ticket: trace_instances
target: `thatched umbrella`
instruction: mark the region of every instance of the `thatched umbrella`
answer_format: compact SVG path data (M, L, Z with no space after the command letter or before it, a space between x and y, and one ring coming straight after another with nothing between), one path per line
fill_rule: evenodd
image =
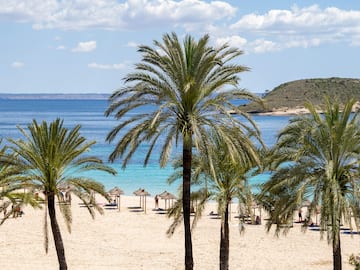
M310 200L306 200L302 202L304 203L301 204L301 207L310 207L311 205L311 201Z
M146 196L148 196L151 194L149 193L144 189L139 189L133 192L136 196L140 196L140 207L142 207L143 206L145 214L146 212Z
M139 194L145 189L142 188L140 188L136 190L133 192L134 195L139 196L141 195ZM140 209L142 206L141 196L140 199Z
M306 207L308 212L308 214L309 220L311 218L309 214L310 209L314 207L311 201L310 200L306 200L302 203L302 207ZM314 210L315 218L315 225L318 225L318 215L320 214L321 206L319 205L315 205L315 212Z
M108 192L110 195L115 197L115 202L117 206L119 211L120 211L120 195L124 194L123 189L122 191L119 187L115 186L115 187L109 190Z
M57 189L59 190L60 200L60 202L65 202L65 193L68 186L67 183L62 182L62 184L61 182L58 186L57 184Z
M170 199L172 203L173 206L173 200L177 200L177 197L171 193L166 191L165 191L158 195L160 198L165 200L165 209L167 209L167 202L169 199L169 208L170 206Z
M71 205L71 192L75 190L76 188L72 185L65 182L61 182L57 187L60 192L60 198L61 202L70 203Z
M259 218L261 222L262 215L261 211L262 209L262 205L260 204L256 201L252 201L251 207L252 207L254 215L255 221L256 223L256 209L258 209L259 213Z
M306 218L307 220L307 217L310 218L310 214L309 212L312 206L312 202L309 200L304 200L300 206L299 213L300 216L301 210L300 212L301 208L305 207L307 209L307 213ZM316 218L317 220L317 216L316 214Z

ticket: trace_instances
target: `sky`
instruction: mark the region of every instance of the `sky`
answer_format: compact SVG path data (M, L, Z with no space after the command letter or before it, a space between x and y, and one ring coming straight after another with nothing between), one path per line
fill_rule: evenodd
M137 51L138 45L152 45L154 40L160 41L165 33L175 32L181 39L188 33L197 39L206 34L210 35L211 46L218 46L225 43L240 49L245 53L236 59L237 63L248 67L251 70L240 74L240 87L255 93L261 93L272 89L282 83L298 79L338 77L351 78L360 78L360 0L335 1L305 0L292 1L282 0L228 0L222 1L186 0L14 0L0 0L0 93L110 93L123 86L123 77L134 70L134 64L141 60L141 56Z

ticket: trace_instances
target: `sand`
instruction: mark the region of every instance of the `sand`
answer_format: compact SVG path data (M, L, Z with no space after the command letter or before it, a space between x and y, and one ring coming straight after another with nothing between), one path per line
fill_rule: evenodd
M71 234L67 232L61 214L57 211L59 221L62 231L68 268L77 270L104 269L150 270L161 269L184 269L184 249L183 230L181 226L170 239L166 235L166 231L171 222L167 217L152 210L154 203L154 198L147 198L147 214L131 208L139 206L139 198L131 196L121 196L121 210L111 209L106 210L104 215L97 214L95 220L91 218L86 209L80 206L78 201L74 198L72 204L73 222ZM327 243L325 234L325 240L320 240L320 235L318 231L308 230L303 234L300 224L295 223L287 236L275 237L273 231L267 234L264 224L260 225L246 225L246 232L240 236L238 229L238 221L235 217L237 207L233 205L230 226L230 269L272 269L276 270L289 269L295 270L314 269L332 269L332 248ZM49 253L45 254L43 242L43 226L44 214L43 210L35 210L26 206L24 217L10 218L0 227L0 269L59 269L54 244L50 233ZM193 233L193 238L194 269L218 269L220 220L204 214ZM358 234L353 236L341 233L343 264L343 270L355 269L348 262L349 255L360 251L360 243ZM205 213L216 210L215 203L208 203ZM160 207L164 207L164 201L160 200Z
M268 112L258 113L256 114L265 116L267 115L270 116L296 116L300 115L309 114L309 110L306 108L302 106L298 106L295 108L284 107L280 108L274 109ZM355 112L360 110L360 101L358 101L353 105L352 110L352 112ZM320 110L315 110L319 113L321 113L324 111Z

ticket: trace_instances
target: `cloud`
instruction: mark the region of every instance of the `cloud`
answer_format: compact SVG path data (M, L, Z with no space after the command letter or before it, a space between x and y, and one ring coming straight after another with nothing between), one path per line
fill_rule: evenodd
M0 1L0 19L19 22L30 22L35 23L38 21L51 19L51 15L54 10L56 10L58 3L56 0L14 0L10 1Z
M312 5L314 6L306 7L301 9L294 5L291 10L271 10L263 15L249 14L244 16L235 23L231 25L231 29L236 29L256 31L265 31L273 33L289 33L314 32L330 32L334 30L341 31L348 30L359 31L358 27L360 26L360 11L349 10L349 11L339 9L335 7L329 7L321 10L318 5Z
M351 42L351 46L360 46L360 34L358 35L353 36L353 38Z
M313 47L319 46L320 44L325 42L323 38L323 40L319 38L309 38L300 37L296 38L293 38L293 39L283 43L283 48L289 48L300 47L304 48Z
M22 68L26 65L24 63L19 61L16 61L14 62L10 65L14 68Z
M268 52L279 51L281 47L279 45L272 41L260 39L257 39L249 44L248 49L249 47L249 51L256 53L263 53Z
M119 63L121 64L99 64L94 62L89 64L88 65L89 68L102 69L108 69L106 70L113 69L117 70L121 69L124 69L128 66L124 64Z
M115 0L94 0L90 1L72 0L63 1L49 0L12 0L10 4L6 1L0 1L0 19L10 20L20 22L28 22L32 23L35 29L49 29L54 28L68 30L79 30L91 28L106 29L137 29L140 27L150 27L168 25L201 24L208 23L215 20L230 18L235 15L236 9L228 3L223 1L179 0L181 1L169 0L128 0L120 3Z
M317 5L300 8L295 5L289 9L273 9L261 14L252 13L243 15L235 21L231 23L222 25L214 25L210 32L215 38L217 44L226 42L233 46L239 47L247 53L258 53L273 52L291 48L306 48L320 46L324 44L339 43L347 44L350 46L360 46L360 10L344 10L334 7L321 8Z
M85 42L79 42L77 46L71 50L74 52L90 52L95 50L97 45L96 46L96 41L89 41Z
M269 50L279 50L288 48L317 46L327 43L343 42L353 46L359 46L360 26L360 10L346 10L331 6L323 8L317 5L303 7L293 6L288 9L271 9L264 13L252 13L239 15L236 5L242 6L233 0L231 5L229 1L187 0L93 0L89 1L79 0L18 0L6 1L2 0L0 4L0 20L31 23L34 29L44 29L79 30L94 29L117 30L163 29L164 25L172 29L182 29L187 32L202 33L207 32L217 39L226 39L229 43L241 46L257 45L262 44L261 49L252 51L265 51L265 46ZM132 46L136 43L129 43L128 46ZM79 47L76 51L82 51Z
M232 47L238 47L242 48L247 44L247 40L245 38L235 35L232 36L219 38L216 39L215 44L219 46L224 44L225 43Z
M56 47L56 50L64 50L67 48L63 45L60 45Z
M289 10L281 10L279 9L269 10L266 14L260 15L254 13L248 14L242 17L236 22L230 25L231 31L244 33L254 35L258 38L266 38L275 40L279 43L283 43L282 48L293 47L297 46L302 47L317 46L322 43L335 42L345 42L352 43L353 36L360 34L360 11L354 10L344 10L334 7L329 7L322 9L317 5L301 8L294 6Z
M136 48L140 45L138 43L131 41L127 43L128 48L129 47L133 47Z

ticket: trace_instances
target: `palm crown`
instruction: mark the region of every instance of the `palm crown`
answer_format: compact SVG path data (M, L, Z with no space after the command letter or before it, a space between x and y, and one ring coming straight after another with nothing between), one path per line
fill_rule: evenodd
M111 168L103 163L101 159L93 156L81 157L84 153L88 152L90 148L95 142L86 142L85 138L79 134L80 125L75 126L71 131L64 127L62 120L57 119L49 125L45 121L40 124L35 120L28 127L29 132L19 127L24 139L15 140L9 139L10 144L7 148L18 157L14 159L10 156L3 156L3 161L7 159L7 163L14 165L21 169L24 177L28 179L34 188L42 189L45 194L59 195L59 188L66 185L71 185L75 194L81 195L95 190L105 197L106 195L102 185L90 178L80 175L84 172L95 170L100 170L115 174L116 172ZM76 191L83 191L78 193Z
M130 128L118 143L110 157L111 161L124 156L123 166L125 166L136 148L144 141L150 141L149 151L145 159L145 164L147 163L154 146L162 133L165 137L160 157L161 166L165 165L170 155L174 138L176 143L179 139L194 138L194 147L198 148L206 143L205 126L214 129L228 139L222 127L237 124L242 126L241 122L230 116L229 109L248 117L230 102L237 98L246 98L259 100L253 95L235 88L239 80L237 73L248 70L245 66L229 64L230 60L243 53L236 49L230 49L226 46L215 49L207 45L209 37L205 36L196 43L189 35L185 38L183 50L175 34L164 36L163 43L155 42L155 48L140 46L139 51L143 56L142 62L136 65L137 72L131 73L125 77L125 82L129 85L115 92L110 98L111 103L105 115L113 114L118 119L122 118L133 109L143 106L154 105L151 113L141 113L130 116L112 130L106 139L112 142L120 131L129 126ZM235 86L227 91L219 92L225 86Z

